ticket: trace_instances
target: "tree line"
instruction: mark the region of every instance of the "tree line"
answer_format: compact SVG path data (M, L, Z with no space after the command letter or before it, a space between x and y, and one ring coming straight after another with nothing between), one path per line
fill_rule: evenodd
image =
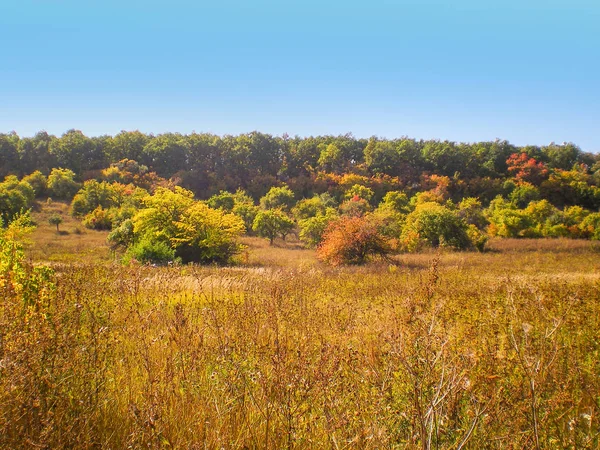
M432 174L450 177L454 181L450 187L454 197L477 196L486 204L502 191L502 182L515 175L508 162L511 155L523 155L546 168L547 172L531 182L536 186L547 179L552 170L571 171L575 165L588 176L587 184L600 185L600 156L585 152L573 143L518 147L502 140L488 142L466 143L432 140L417 140L408 138L388 139L379 138L359 139L351 135L306 137L275 136L257 132L237 135L191 134L168 133L155 135L132 131L124 131L114 136L89 137L77 130L70 130L58 137L42 131L31 137L20 137L16 133L0 134L0 180L8 175L24 176L38 170L47 176L54 167L74 171L77 181L97 178L100 171L122 160L135 161L160 177L173 180L177 184L192 191L198 198L205 199L223 190L233 192L239 188L244 189L257 201L272 187L286 183L299 198L324 192L337 182L336 177L350 174L371 178L378 197L382 198L388 188L418 191L424 183L424 178ZM577 200L553 194L554 202L570 204Z
M71 213L90 229L111 231L108 242L125 250L125 258L146 262L229 262L242 248L236 239L243 233L255 234L273 241L293 233L308 247L316 247L320 258L333 264L360 263L374 255L416 251L428 246L483 250L489 237L564 237L600 240L600 156L585 153L572 143L542 147L515 147L504 141L470 144L434 141L359 139L349 136L306 138L275 137L259 133L231 136L165 134L157 136L123 132L114 137L89 138L73 129L57 139L44 133L23 140L15 134L1 135L4 179L0 184L0 216L5 226L31 208L35 198L51 197L71 202ZM37 149L37 165L26 166L30 149Z

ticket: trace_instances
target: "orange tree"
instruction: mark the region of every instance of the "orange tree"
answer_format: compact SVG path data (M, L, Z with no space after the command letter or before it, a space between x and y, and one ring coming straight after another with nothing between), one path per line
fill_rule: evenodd
M317 255L321 260L333 265L352 264L360 264L364 263L373 256L384 256L390 253L391 249L386 240L380 232L376 221L370 216L363 217L357 216L343 216L331 222L324 233L322 241L317 250Z

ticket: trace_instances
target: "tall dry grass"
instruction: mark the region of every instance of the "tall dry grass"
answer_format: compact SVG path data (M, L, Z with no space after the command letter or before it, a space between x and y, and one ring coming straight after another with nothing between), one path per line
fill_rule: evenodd
M492 448L599 448L600 392L600 263L595 249L568 245L533 248L526 241L521 251L516 243L497 244L494 252L406 255L399 258L400 265L372 264L365 267L332 269L319 265L306 254L296 266L288 259L299 250L280 248L251 267L219 268L177 267L172 268L128 267L78 264L57 267L54 291L26 306L4 287L0 315L0 448Z

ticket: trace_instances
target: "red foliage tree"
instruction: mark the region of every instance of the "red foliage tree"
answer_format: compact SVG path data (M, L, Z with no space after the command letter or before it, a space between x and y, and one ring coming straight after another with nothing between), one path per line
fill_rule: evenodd
M518 181L523 181L538 185L547 178L549 173L548 170L543 162L539 162L534 158L530 157L525 153L517 154L519 153L514 153L507 159L508 171L509 173L513 173L515 177Z

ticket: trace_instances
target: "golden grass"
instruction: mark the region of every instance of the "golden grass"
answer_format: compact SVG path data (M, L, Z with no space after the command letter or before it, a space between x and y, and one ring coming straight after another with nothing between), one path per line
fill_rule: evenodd
M40 201L34 205L32 217L37 226L35 230L30 237L30 243L27 247L27 255L36 262L51 263L76 263L108 262L113 261L114 257L106 241L108 232L91 230L84 227L79 220L70 215L68 203L57 201L48 202ZM47 220L54 214L58 214L64 220L59 226L59 233L55 225L51 225Z
M397 256L397 265L379 261L362 267L329 268L316 260L313 251L300 249L293 240L270 248L265 240L244 238L250 250L245 263L234 267L125 267L100 263L56 265L56 288L46 300L24 307L10 290L0 291L7 298L0 309L0 448L224 448L228 449L307 448L361 449L390 448L450 449L599 448L600 400L600 261L596 248L587 243L571 241L493 241L487 254L447 252Z

